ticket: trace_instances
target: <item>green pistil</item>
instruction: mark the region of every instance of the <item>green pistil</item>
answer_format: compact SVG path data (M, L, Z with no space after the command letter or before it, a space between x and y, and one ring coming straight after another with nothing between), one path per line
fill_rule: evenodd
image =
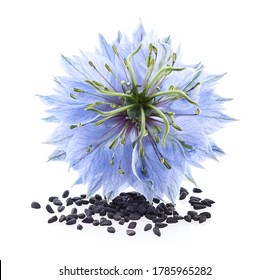
M173 71L182 71L186 69L184 68L176 68L168 66L161 68L154 76L150 82L146 85L143 91L144 95L146 96L151 88L154 84L154 83L158 83L160 79L162 79L164 75L168 75Z
M142 46L142 44L140 44L138 48L132 53L127 57L126 63L125 63L130 75L131 79L134 92L135 95L138 95L139 94L138 91L135 77L133 68L131 62L131 60L135 54L137 54L140 50Z
M162 139L162 145L164 148L165 144L165 141L167 137L169 132L170 126L169 122L166 116L161 110L156 107L152 105L146 105L150 108L157 113L158 116L162 119L163 119L164 125L165 125L165 129Z

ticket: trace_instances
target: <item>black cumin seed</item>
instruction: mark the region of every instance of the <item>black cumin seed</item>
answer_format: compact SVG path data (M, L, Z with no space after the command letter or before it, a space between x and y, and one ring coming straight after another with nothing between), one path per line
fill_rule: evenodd
M55 213L50 204L47 204L46 206L46 210L50 213L52 214Z
M62 206L58 206L57 210L59 211L57 212L61 212L64 211L65 207L63 204Z
M193 207L195 210L205 209L207 207L205 205L199 204L194 204Z
M71 213L72 214L77 214L77 210L78 212L77 208L72 208Z
M83 199L87 197L87 195L86 194L82 194L79 196Z
M167 217L168 216L163 216L165 217L155 218L154 217L153 222L156 223L161 223L165 221Z
M58 219L59 218L55 215L56 216L52 216L48 221L48 223L52 223L57 221Z
M77 206L81 206L83 204L81 200L76 200L75 203Z
M168 223L177 223L178 221L179 220L175 217L168 217L166 221Z
M66 225L72 225L76 224L77 220L74 218L71 219L66 222Z
M57 198L56 197L53 201L53 204L57 206L62 206L63 203Z
M155 223L155 226L159 228L163 228L167 226L168 226L168 224L162 223Z
M202 212L201 214L200 212L200 217L201 215L206 217L207 218L211 218L211 214L208 212Z
M62 198L67 198L69 195L69 190L65 190L62 195Z
M78 200L79 200L83 199L79 196L75 196L77 197L73 197L72 199L74 202Z
M185 221L187 222L191 222L191 216L189 215L185 215L184 218Z
M78 224L77 227L78 230L82 230L83 228L84 227L80 224Z
M72 198L69 197L66 201L66 206L69 206L73 204L73 202Z
M141 217L141 215L135 213L131 213L129 217L131 221L132 220L139 220Z
M116 221L120 221L121 217L121 215L115 214L113 217L114 220Z
M136 228L137 224L136 222L130 222L128 226L129 229L133 229Z
M153 202L157 204L160 203L160 200L156 198L153 198Z
M191 216L191 217L198 214L196 211L191 211L193 210L187 212L187 214Z
M115 233L115 231L116 231L114 227L108 227L107 230L109 233Z
M41 207L41 206L38 202L34 201L31 203L31 208L36 209L40 209Z
M187 197L187 193L186 192L182 192L180 195L179 200L183 200Z
M201 223L205 222L207 218L203 215L200 215L199 218L199 223Z
M196 193L201 193L203 191L201 189L197 188L193 188L193 192Z
M144 230L144 231L148 231L152 228L152 224L149 223L145 225Z
M137 233L133 230L129 229L130 230L126 230L127 235L132 236L133 236Z
M100 224L99 220L94 220L93 223L94 226L98 226Z
M93 223L94 221L93 217L90 216L85 218L82 220L82 223ZM96 221L100 222L97 220L96 220Z
M160 229L156 226L154 226L153 230L154 234L160 237L161 235Z
M81 203L84 205L88 205L89 204L89 200L83 199L82 198Z
M78 218L81 219L83 219L87 216L83 213L79 213L81 214L78 214Z
M125 219L124 218L120 218L122 219L118 222L120 225L124 225L125 221Z
M104 221L100 221L100 226L108 226L112 225L112 221L110 220L102 220Z
M206 200L202 200L201 203L202 204L208 207L211 207L213 205L211 203Z
M59 222L62 222L66 220L66 216L65 215L61 215L59 218Z
M49 197L49 202L53 202L54 199L58 199L58 197L56 196L53 196Z
M206 199L203 200L206 201L210 203L210 204L214 204L216 202L210 199L206 198Z
M100 201L102 200L102 196L98 194L97 195L96 193L95 198Z

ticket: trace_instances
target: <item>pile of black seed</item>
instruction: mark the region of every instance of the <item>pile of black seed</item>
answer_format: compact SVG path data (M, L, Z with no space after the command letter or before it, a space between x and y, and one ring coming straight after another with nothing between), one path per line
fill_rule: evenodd
M121 193L110 202L98 194L87 199L85 193L79 196L71 197L67 189L62 195L61 199L56 196L49 197L49 202L46 206L47 212L52 214L47 223L53 223L55 222L64 223L69 226L77 224L77 230L82 230L84 225L89 224L93 226L106 226L109 233L115 233L116 229L112 226L114 221L121 225L127 224L126 234L132 236L136 234L135 229L137 225L136 221L144 217L150 221L144 226L144 231L148 231L152 229L155 235L161 236L161 229L171 224L175 224L182 220L188 222L195 221L203 224L207 219L211 218L211 213L204 211L200 213L194 210L201 210L211 206L215 202L209 198L202 199L196 196L189 196L189 202L193 209L189 211L183 216L176 211L174 204L161 202L159 199L154 198L152 204L141 194L137 192L125 192ZM183 201L189 194L185 188L181 188L179 199ZM42 208L38 202L32 202L31 207L35 209ZM61 213L69 206L71 209L70 213L66 215ZM193 193L202 193L200 189L194 188ZM59 213L57 216L55 212Z

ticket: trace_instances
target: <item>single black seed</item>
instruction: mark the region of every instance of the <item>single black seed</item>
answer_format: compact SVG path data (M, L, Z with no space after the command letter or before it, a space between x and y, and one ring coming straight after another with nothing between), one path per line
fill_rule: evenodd
M100 216L104 216L108 213L107 212L106 208L105 208L101 210L99 214Z
M156 218L156 215L150 214L145 214L145 217L150 220L152 220Z
M187 196L188 194L186 192L182 192L180 195L179 200L184 200Z
M191 216L191 217L198 214L196 211L191 211L193 210L187 212L187 214Z
M120 221L121 217L121 215L115 214L113 217L114 220L116 221Z
M66 201L66 206L69 206L73 204L73 202L72 198L69 197Z
M69 195L69 190L65 190L62 195L62 198L67 198Z
M113 219L114 215L114 213L108 212L107 215L108 218Z
M94 222L94 218L90 216L85 218L82 220L82 223L93 223Z
M52 223L57 221L58 219L59 218L55 215L56 216L52 216L48 221L48 223Z
M89 199L89 203L94 204L95 204L96 200L94 197L90 197Z
M94 220L93 223L94 226L98 226L100 224L99 220Z
M161 235L160 229L156 226L154 226L153 230L154 234L160 237Z
M78 215L76 214L70 214L66 216L66 220L68 221L72 219L76 219L77 220L78 219Z
M53 201L53 204L57 206L62 206L63 203L57 198L56 197Z
M194 196L190 196L190 200L200 201L201 199L201 198Z
M201 193L203 191L201 189L197 188L193 188L193 192L196 193Z
M31 208L36 209L40 209L41 207L41 206L38 202L34 201L31 203Z
M77 227L78 230L82 230L83 228L84 227L80 224L78 224Z
M199 218L199 223L201 223L205 222L207 218L203 215L200 215Z
M77 214L77 210L78 212L77 208L72 208L71 213L72 214Z
M66 220L66 216L65 215L61 215L59 218L59 222L62 222Z
M181 186L180 193L186 192L185 193L189 194L189 193L186 188L182 187Z
M132 236L133 236L137 233L133 230L129 229L127 230L126 231L127 235Z
M178 220L183 220L185 218L183 216L179 215L175 215L174 218L176 218Z
M177 223L178 221L179 220L175 217L168 217L166 221L168 223Z
M165 217L155 218L153 220L154 223L159 223L164 222L167 218L167 216L163 216Z
M136 222L130 222L128 226L129 229L133 229L136 228L137 224Z
M149 223L145 225L144 230L144 231L148 231L152 228L152 224Z
M110 220L102 220L104 221L100 221L100 226L108 226L112 225L112 221Z
M163 228L167 226L168 226L168 224L162 223L155 223L155 226L159 228Z
M210 203L210 204L214 204L216 202L210 199L206 198L206 199L203 200L206 201Z
M194 204L193 207L195 210L205 209L207 206L200 204Z
M98 194L97 195L96 193L95 198L100 201L102 200L102 196Z
M200 213L200 216L205 216L207 218L211 218L211 213L207 212L204 212Z
M86 215L86 216L90 216L94 214L94 212L90 209L85 209L84 211Z
M141 215L135 213L131 213L129 217L131 221L132 220L139 220L141 217Z
M199 220L200 216L198 215L193 215L192 218L192 220L197 221Z
M58 199L58 197L56 196L53 196L49 197L49 202L53 202L54 199Z
M75 196L77 197L73 197L72 199L74 202L82 199L80 196Z
M46 210L50 213L52 214L55 213L50 204L47 204L46 206Z
M131 219L127 216L124 217L125 222L129 222L130 220Z
M184 219L186 222L191 222L192 219L190 215L186 215L185 214Z
M79 196L83 199L87 197L87 195L86 194L82 194Z
M108 227L107 230L109 233L115 233L115 231L116 231L114 227Z
M76 200L75 203L77 206L81 206L83 204L81 200Z
M58 206L57 210L59 211L57 212L61 212L64 211L65 207L63 204L62 206Z
M173 214L175 216L180 214L175 210L174 209Z
M206 200L202 200L200 203L208 207L212 207L212 204Z
M124 225L125 221L125 219L124 218L120 218L122 219L118 222L120 225Z
M160 203L160 200L156 198L153 198L153 202L157 204Z
M89 200L83 199L81 201L82 205L88 205L89 204Z
M83 213L79 213L81 214L78 214L78 218L81 219L83 219L87 216Z
M72 225L76 224L77 220L74 218L71 219L66 222L66 225Z

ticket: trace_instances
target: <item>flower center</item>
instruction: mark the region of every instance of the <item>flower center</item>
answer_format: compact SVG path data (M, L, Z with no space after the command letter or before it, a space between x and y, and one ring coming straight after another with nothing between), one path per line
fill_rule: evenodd
M126 81L121 80L113 71L109 65L105 64L106 69L116 80L122 88L122 92L117 91L107 78L97 69L93 62L89 61L89 65L101 76L108 86L103 85L99 82L92 80L86 80L98 93L104 96L104 100L109 100L102 102L98 102L86 105L84 110L90 110L95 112L104 117L97 121L95 125L99 125L115 116L126 116L126 119L134 123L138 132L138 136L134 143L138 141L140 144L143 137L147 134L146 126L148 118L152 117L164 124L164 130L162 140L162 145L165 146L165 140L169 132L171 124L176 129L181 130L181 128L174 123L173 112L164 112L159 109L159 103L172 102L178 99L184 98L193 105L199 105L190 99L186 93L176 88L172 85L168 90L161 91L159 87L166 78L169 75L174 71L182 71L186 69L174 67L177 56L174 52L165 63L171 63L162 66L154 72L154 68L157 63L157 57L158 49L153 45L149 44L149 54L146 60L146 71L143 85L138 85L136 79L133 68L132 61L133 57L140 51L142 44L140 44L138 48L126 58L122 59L115 46L113 45L112 49L120 61L126 77ZM103 111L95 108L101 105L108 105L112 110ZM79 89L74 89L75 92L86 92ZM110 100L118 100L113 103ZM163 64L159 62L159 65Z

